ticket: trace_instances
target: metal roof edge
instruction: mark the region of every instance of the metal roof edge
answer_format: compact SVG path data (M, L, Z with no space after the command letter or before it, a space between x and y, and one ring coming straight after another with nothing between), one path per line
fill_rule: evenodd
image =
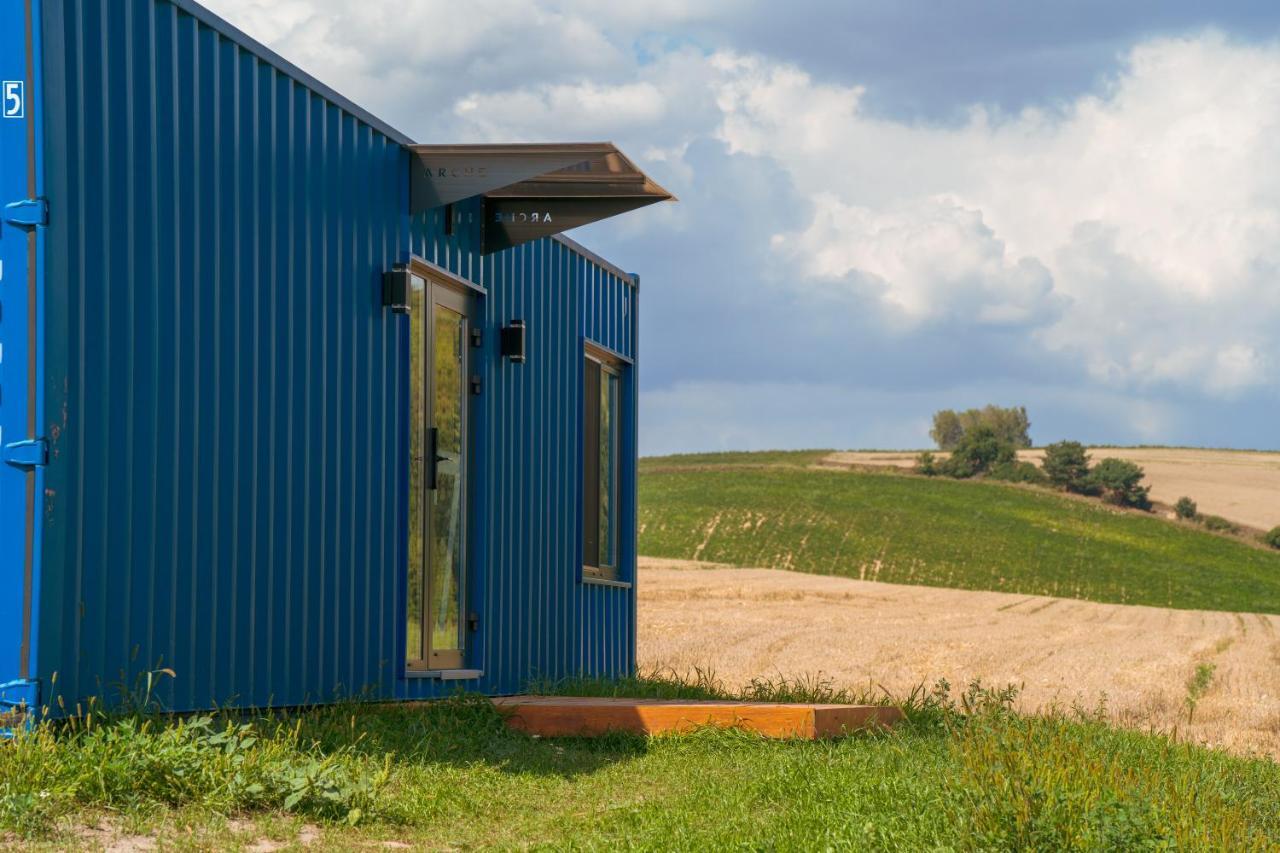
M279 71L295 79L335 105L346 111L397 143L407 147L416 144L412 138L353 102L282 56L194 0L167 0L175 7L218 32L273 66Z
M625 271L621 268L563 234L556 234L551 236L552 240L560 243L570 250L578 254L609 272L623 279L634 287L638 287L637 277L633 274Z
M558 143L554 142L474 143L425 143L412 145L415 153L454 153L458 154L513 153L558 153L563 152L596 153L619 153L616 144L609 141L593 141L587 142Z

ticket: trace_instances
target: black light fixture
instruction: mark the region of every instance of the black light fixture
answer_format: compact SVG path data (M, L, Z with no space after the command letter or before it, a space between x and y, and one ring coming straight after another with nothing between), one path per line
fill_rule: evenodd
M525 321L517 319L512 321L501 330L501 355L514 363L524 363L526 359L526 330Z
M411 286L411 275L407 267L402 265L398 265L391 270L383 273L383 306L390 308L394 313L408 314L410 310L409 303L409 297Z

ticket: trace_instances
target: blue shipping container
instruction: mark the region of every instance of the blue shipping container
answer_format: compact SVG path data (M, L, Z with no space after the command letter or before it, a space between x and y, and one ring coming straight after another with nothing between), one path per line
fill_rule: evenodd
M563 228L669 198L611 146L419 146L189 0L0 0L0 450L0 701L61 712L94 695L113 702L148 672L171 670L153 697L170 709L305 704L345 697L426 698L464 687L495 694L519 692L532 677L630 674L635 662L635 515L638 281L558 234Z

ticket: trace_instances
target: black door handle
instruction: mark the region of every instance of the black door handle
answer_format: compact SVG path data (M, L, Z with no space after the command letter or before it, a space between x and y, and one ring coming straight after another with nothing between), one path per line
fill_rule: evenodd
M436 490L438 486L438 464L440 460L438 454L438 428L432 427L427 430L427 451L426 455L427 471L427 490Z

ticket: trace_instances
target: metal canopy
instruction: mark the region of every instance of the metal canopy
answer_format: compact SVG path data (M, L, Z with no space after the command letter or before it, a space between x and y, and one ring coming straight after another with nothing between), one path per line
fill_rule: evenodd
M482 253L488 254L665 200L674 200L674 196L650 179L611 143L580 143L572 144L450 145L411 145L415 157L411 181L411 210L416 213L478 195L484 198Z

